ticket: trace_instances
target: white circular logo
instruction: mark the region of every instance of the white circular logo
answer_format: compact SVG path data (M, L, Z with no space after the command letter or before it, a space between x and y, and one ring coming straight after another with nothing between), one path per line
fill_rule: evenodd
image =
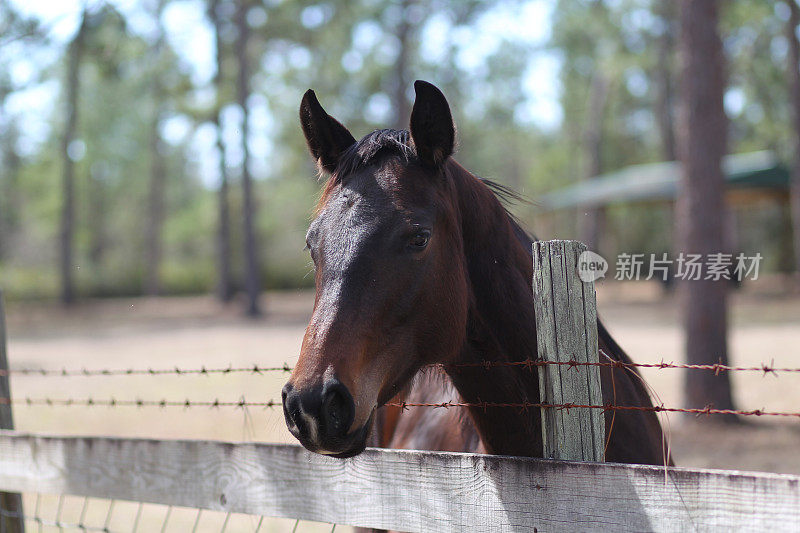
M585 282L593 282L604 277L608 269L608 262L601 256L594 252L587 250L580 254L577 264L577 268L580 279Z

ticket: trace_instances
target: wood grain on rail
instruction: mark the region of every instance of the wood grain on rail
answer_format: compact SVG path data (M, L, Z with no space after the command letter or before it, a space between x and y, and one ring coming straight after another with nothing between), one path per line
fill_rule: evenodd
M60 493L320 521L358 526L415 531L569 531L608 530L612 531L743 530L797 531L800 527L800 476L545 460L466 454L369 449L358 457L342 460L313 455L298 446L204 441L124 439L99 437L51 437L0 432L0 489L9 491Z

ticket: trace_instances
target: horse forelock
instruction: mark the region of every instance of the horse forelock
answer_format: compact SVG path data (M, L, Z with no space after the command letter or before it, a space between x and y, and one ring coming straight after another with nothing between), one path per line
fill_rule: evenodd
M347 149L341 156L336 168L327 181L319 200L315 208L316 215L324 208L336 186L344 182L347 177L370 165L377 164L386 157L399 157L402 163L407 164L414 163L417 159L416 151L411 140L410 134L407 130L382 129L373 131Z

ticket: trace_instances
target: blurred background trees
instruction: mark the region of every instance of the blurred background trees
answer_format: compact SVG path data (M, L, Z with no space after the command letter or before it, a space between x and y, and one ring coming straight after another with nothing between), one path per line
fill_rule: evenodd
M307 2L264 0L149 0L133 4L114 1L65 2L42 14L20 0L0 0L0 283L10 298L77 298L97 296L215 292L223 302L244 293L248 312L258 313L258 291L313 285L303 236L320 187L297 124L297 107L303 91L314 87L324 105L359 136L377 127L402 127L408 118L413 79L426 79L440 86L450 99L458 127L459 161L472 170L522 191L535 203L514 206L515 213L540 236L582 238L608 257L619 253L659 253L673 248L671 206L618 205L541 218L535 196L627 165L676 159L680 24L677 3L658 0L368 0ZM723 106L729 123L728 153L771 148L788 164L798 153L797 17L794 1L739 0L721 5L719 27L727 74ZM766 272L794 270L788 203L739 211L739 250L762 253Z
M700 254L704 257L721 252L732 253L730 239L725 238L725 222L727 218L725 203L725 180L722 165L727 146L728 121L723 105L726 80L726 67L719 30L719 3L715 0L681 0L680 5L680 25L679 48L681 61L679 130L677 136L682 170L675 214L677 249L686 254ZM727 300L728 281L724 279L709 279L705 276L701 279L680 282L682 293L682 318L685 334L684 342L687 362L691 364L728 364L727 331L728 327ZM691 373L687 374L685 392L688 405L710 405L722 409L734 409L729 373Z

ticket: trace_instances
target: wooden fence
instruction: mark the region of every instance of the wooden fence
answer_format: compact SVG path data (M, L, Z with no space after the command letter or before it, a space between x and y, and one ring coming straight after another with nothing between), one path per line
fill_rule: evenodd
M355 526L412 531L615 531L800 530L800 477L796 476L602 463L603 417L599 409L543 410L546 455L556 459L533 459L469 454L369 449L355 458L340 460L312 454L298 446L207 441L127 439L103 437L66 437L22 434L9 430L0 430L0 492L63 494L327 522ZM584 246L573 242L553 241L534 245L534 289L540 357L549 361L598 362L594 286L577 278L577 260ZM541 371L543 404L602 404L597 366L588 364L564 373L554 364Z
M452 453L369 449L355 458L339 460L310 453L298 446L287 445L170 440L122 439L102 437L53 437L2 432L0 436L0 486L9 491L61 493L329 522L341 524L412 531L587 531L705 531L716 529L767 531L796 531L800 524L800 479L796 476L533 459Z

